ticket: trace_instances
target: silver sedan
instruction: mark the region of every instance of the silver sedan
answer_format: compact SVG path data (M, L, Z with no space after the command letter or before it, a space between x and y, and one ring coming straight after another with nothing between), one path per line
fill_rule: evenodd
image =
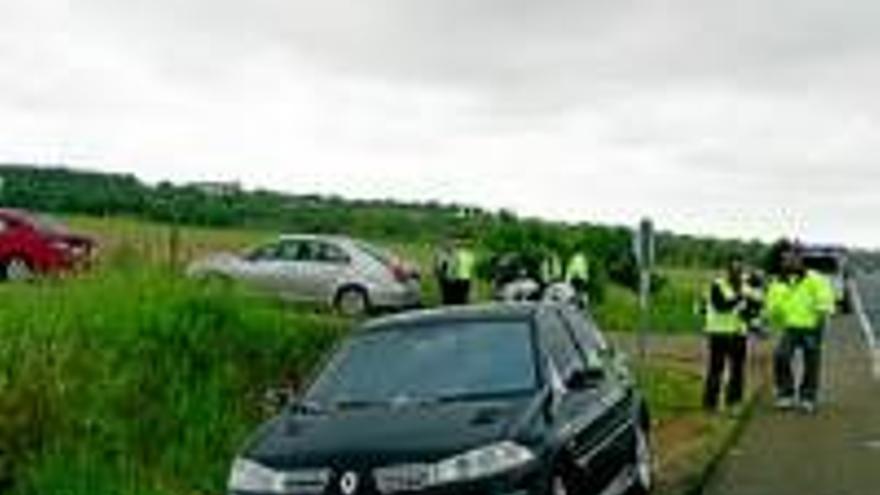
M421 291L418 272L413 266L385 249L363 241L341 236L309 235L282 235L278 239L255 248L242 255L230 254L218 254L195 262L189 266L187 271L190 276L204 278L215 277L239 280L257 289L276 294L286 300L312 302L330 305L345 315L363 314L373 309L402 309L421 305Z

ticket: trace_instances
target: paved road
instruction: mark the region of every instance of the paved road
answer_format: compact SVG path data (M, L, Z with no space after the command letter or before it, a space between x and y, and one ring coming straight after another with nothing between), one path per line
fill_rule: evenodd
M865 315L868 319L869 325L875 331L875 342L880 342L880 273L857 277L856 284L861 295L860 302Z
M828 336L824 375L825 390L821 410L816 416L806 416L796 413L782 413L772 409L770 397L764 398L758 405L752 421L705 491L709 495L872 495L880 492L880 383L872 378L871 369L872 365L859 318L847 316L836 319ZM873 309L880 308L880 280L862 285L864 306ZM872 318L879 323L880 312L872 311Z

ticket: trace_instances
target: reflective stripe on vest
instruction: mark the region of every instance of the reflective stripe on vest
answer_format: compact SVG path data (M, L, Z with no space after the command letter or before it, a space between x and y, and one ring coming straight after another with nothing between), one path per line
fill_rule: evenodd
M722 334L726 335L735 334L741 334L747 331L746 324L736 310L726 311L720 311L712 305L711 294L712 289L711 287L706 300L706 308L705 331L711 334ZM724 298L729 300L736 297L736 292L730 284L725 278L719 278L714 282L712 287L718 286L722 293Z

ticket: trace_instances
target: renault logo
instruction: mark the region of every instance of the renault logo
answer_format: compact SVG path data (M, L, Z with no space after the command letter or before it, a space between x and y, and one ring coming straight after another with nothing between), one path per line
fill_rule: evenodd
M340 482L340 486L341 490L344 495L353 495L357 491L359 480L357 474L353 472L346 472L341 478Z

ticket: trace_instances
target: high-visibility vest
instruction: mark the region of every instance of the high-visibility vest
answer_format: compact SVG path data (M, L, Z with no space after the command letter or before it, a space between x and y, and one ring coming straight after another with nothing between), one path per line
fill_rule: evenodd
M454 252L452 267L452 278L456 280L471 280L474 274L476 262L476 258L474 254L471 250L464 248L459 248Z
M575 279L580 279L586 282L589 278L589 263L587 257L582 253L576 253L569 261L566 271L566 280L570 282Z
M706 295L705 332L709 334L726 335L738 335L747 333L747 325L736 308L729 310L721 310L715 307L712 301L711 293L714 287L718 287L725 299L730 300L734 299L737 295L735 290L725 276L715 280Z
M541 265L541 275L544 282L549 282L561 280L563 277L563 271L562 264L558 256L552 255L544 259Z
M803 277L796 279L775 279L770 285L767 291L765 303L765 310L768 320L774 328L807 331L819 330L822 326L825 318L833 313L835 309L835 299L833 287L826 277L809 269Z

